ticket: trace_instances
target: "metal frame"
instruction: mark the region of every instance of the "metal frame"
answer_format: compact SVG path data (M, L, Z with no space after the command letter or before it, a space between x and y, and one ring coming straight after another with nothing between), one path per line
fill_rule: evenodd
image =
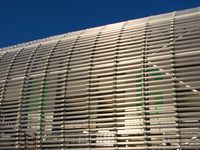
M199 31L200 17L199 8L195 9L148 17L100 27L74 32L14 46L0 49L0 102L1 106L0 149L95 149L129 149L133 150L146 149L199 149L200 145L200 96L200 54L199 45L200 40Z

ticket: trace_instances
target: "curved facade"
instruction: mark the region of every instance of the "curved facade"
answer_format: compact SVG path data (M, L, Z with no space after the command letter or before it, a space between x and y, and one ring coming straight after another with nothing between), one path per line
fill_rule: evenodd
M199 8L181 11L124 22L70 33L6 48L0 50L0 141L0 149L95 149L128 149L132 150L147 149L198 149L200 145L200 91L200 15Z

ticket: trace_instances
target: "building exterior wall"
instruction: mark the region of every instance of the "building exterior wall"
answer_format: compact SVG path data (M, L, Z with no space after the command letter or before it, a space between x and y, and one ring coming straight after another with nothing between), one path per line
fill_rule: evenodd
M200 13L199 8L189 10L181 11L129 21L70 33L2 49L0 51L0 149L105 149L128 149L132 150L147 149L200 149L200 91Z

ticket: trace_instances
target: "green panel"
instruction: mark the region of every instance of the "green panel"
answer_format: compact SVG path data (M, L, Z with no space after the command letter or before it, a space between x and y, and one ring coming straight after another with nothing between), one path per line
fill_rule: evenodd
M48 95L47 91L48 87L47 88L48 84L46 79L44 79L42 93L41 107L41 114L40 115L42 120L45 116L44 110L44 106L47 104L43 103L47 101L47 99L46 99Z
M159 80L164 79L160 76L163 74L159 73L155 72L158 71L160 70L158 68L154 68L152 69L148 69L147 72L154 72L156 73L151 74L151 76L159 76L156 78L153 79L155 80Z
M36 83L37 82L33 81L31 83L31 89L29 95L30 95L29 98L29 104L28 109L29 107L28 111L29 109L30 113L33 111L33 107L38 106L39 106L37 102L39 101L35 99L34 100L34 95L33 91L34 87L35 89Z
M156 73L152 73L151 76L156 76L158 77L153 79L155 80L162 80L163 78L161 73L158 73L156 72L160 70L158 68L154 68L152 69L148 69L148 72L154 72ZM153 92L148 95L161 95L164 93L160 92ZM158 96L154 98L156 99L154 100L160 100L164 98L162 96ZM163 102L159 101L154 104L158 105L163 104ZM155 112L150 113L152 114L159 114L159 111ZM159 106L156 106L155 109L158 110L160 109Z

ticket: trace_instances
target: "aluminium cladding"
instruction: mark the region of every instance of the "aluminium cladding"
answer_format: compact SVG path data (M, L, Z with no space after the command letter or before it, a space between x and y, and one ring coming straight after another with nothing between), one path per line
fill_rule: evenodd
M104 149L108 150L123 149L135 150L144 149L200 149L200 143L200 21L200 8L180 11L128 21L79 31L51 37L0 49L0 149L85 149L97 150Z

